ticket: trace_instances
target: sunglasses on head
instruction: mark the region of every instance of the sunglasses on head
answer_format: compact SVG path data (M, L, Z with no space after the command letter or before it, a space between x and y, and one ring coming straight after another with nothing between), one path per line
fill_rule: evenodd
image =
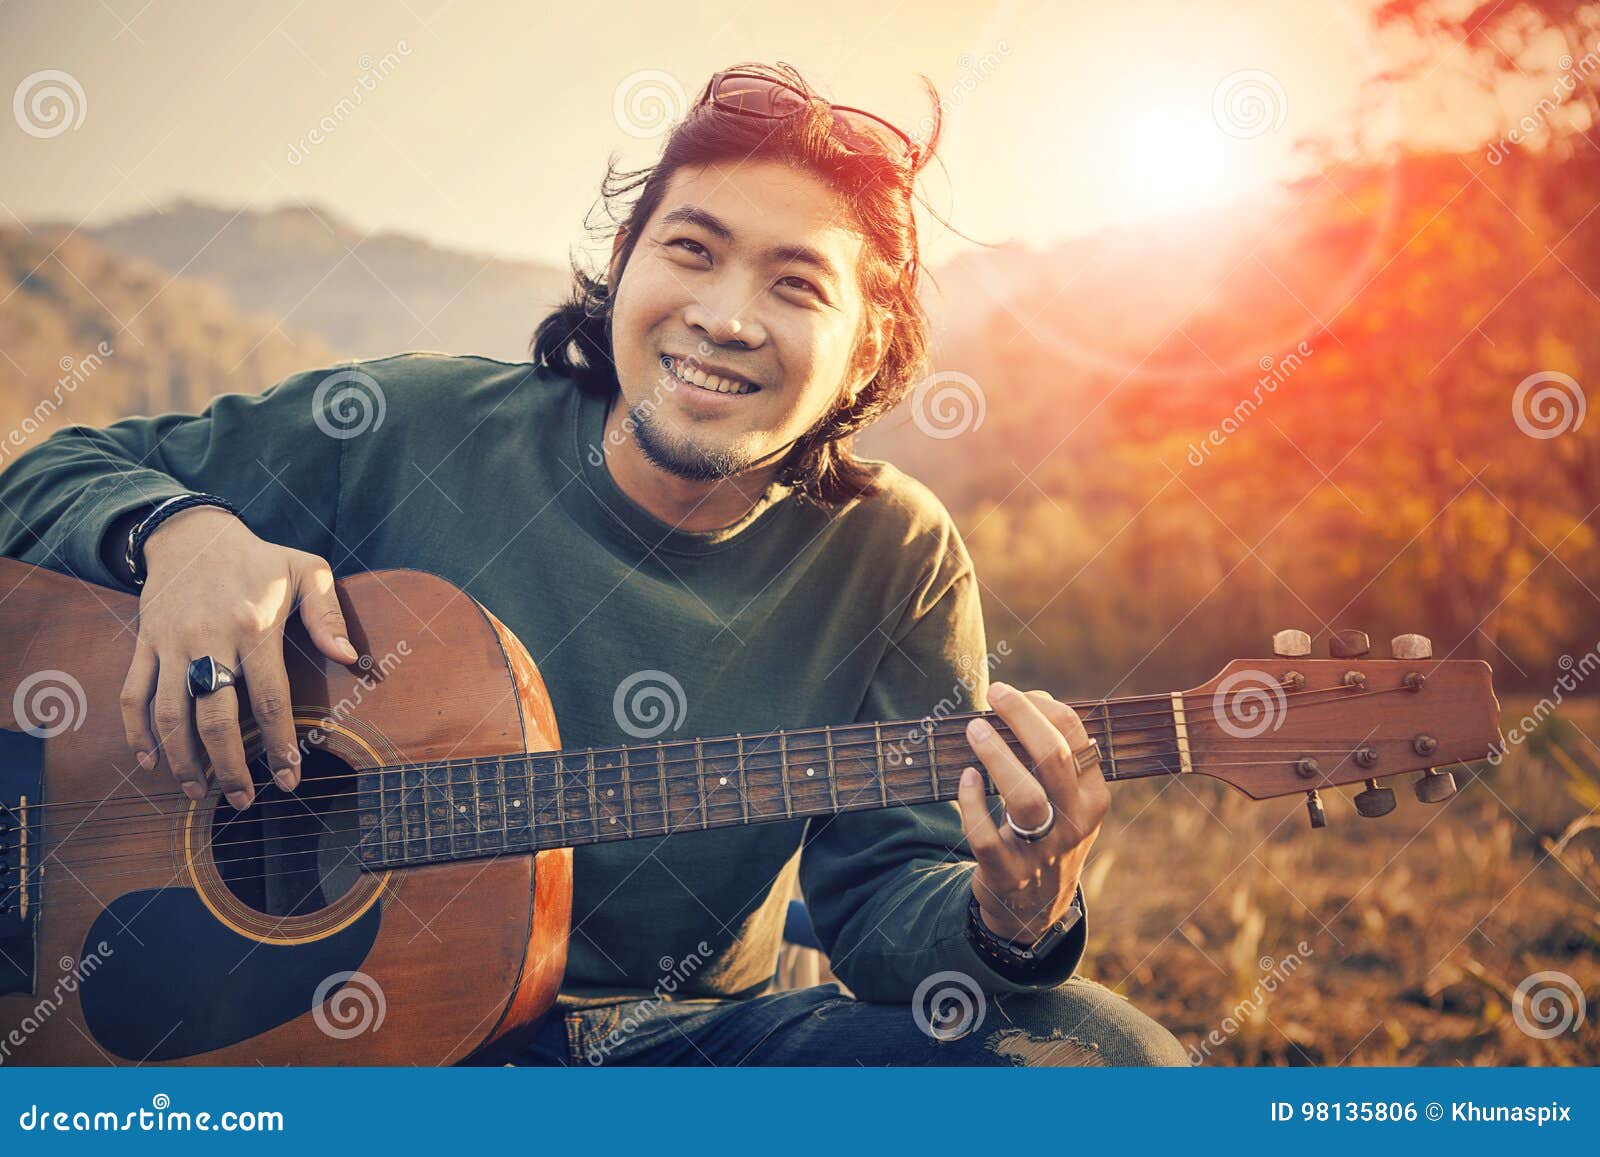
M788 84L759 74L731 70L716 74L711 81L704 101L735 114L771 119L787 118L804 110L815 98ZM836 136L853 151L883 156L914 168L918 158L918 148L907 135L887 121L863 110L830 103Z

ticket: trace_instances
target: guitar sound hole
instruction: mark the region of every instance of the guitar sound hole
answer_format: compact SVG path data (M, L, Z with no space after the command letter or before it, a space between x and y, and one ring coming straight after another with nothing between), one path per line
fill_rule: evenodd
M354 887L360 876L356 847L358 837L353 771L343 762L321 750L302 751L302 782L294 792L285 792L274 785L263 757L251 761L250 768L257 795L251 807L239 814L219 798L213 821L210 849L220 877L234 896L253 910L274 917L307 915L328 906Z

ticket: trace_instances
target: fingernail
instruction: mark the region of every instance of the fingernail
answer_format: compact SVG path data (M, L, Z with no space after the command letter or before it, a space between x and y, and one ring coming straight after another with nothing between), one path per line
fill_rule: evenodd
M147 751L138 751L136 755L137 762L141 769L148 770L152 769L155 765L155 760L153 754Z
M285 768L281 768L274 772L273 778L280 789L287 791L293 790L294 785L294 777L291 769Z
M227 799L230 805L237 811L242 811L250 806L251 798L250 793L240 790L228 794Z
M346 662L353 663L358 660L358 655L354 647L347 638L341 636L336 638L336 647L345 658Z
M1013 689L1007 683L997 681L990 684L989 696L991 700L1002 699L1012 693Z
M972 721L969 726L969 732L972 737L979 739L986 739L994 735L994 728L985 720L980 718Z
M194 781L186 781L181 785L181 789L186 796L191 800L198 801L204 799L206 794L206 789L205 785Z
M961 786L969 788L975 786L979 783L980 777L978 771L973 767L969 766L963 769L961 776Z

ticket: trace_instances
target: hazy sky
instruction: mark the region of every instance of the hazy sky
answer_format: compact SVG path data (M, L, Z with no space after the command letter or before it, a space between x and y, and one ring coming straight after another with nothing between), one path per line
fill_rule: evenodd
M825 0L805 3L442 3L432 0L276 2L173 0L0 0L0 77L14 114L0 123L0 221L101 220L186 197L264 207L302 200L333 209L364 230L402 229L454 246L560 261L578 241L609 151L648 161L660 143L649 122L652 94L675 108L679 90L692 96L716 68L745 59L789 60L837 101L868 107L911 129L928 111L915 75L928 74L947 101L947 175L930 172L927 194L963 230L990 242L1016 238L1037 244L1278 179L1295 169L1297 139L1344 134L1389 51L1371 38L1364 0L1122 0L1116 3ZM1401 132L1438 135L1438 92L1428 98L1377 102ZM60 108L32 102L48 87L65 94L74 126L61 131ZM935 225L923 233L933 261L960 245Z

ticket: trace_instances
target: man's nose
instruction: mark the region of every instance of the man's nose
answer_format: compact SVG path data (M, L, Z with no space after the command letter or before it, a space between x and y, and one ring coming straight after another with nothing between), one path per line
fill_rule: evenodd
M765 339L764 328L746 311L697 301L686 310L686 322L692 327L702 332L710 342L720 346L737 345L749 348L761 345Z

